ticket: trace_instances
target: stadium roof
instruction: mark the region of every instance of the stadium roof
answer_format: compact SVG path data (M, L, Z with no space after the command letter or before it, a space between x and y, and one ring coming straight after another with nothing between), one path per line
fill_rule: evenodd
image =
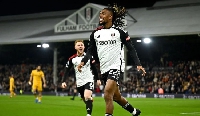
M130 16L127 17L128 25L127 29L129 33L132 38L137 37L165 36L173 35L196 34L200 34L200 2L197 0L190 0L192 1L184 0L173 0L167 1L157 2L153 7L149 8L140 8L128 9ZM41 13L24 15L10 16L0 17L0 44L16 44L31 43L54 42L60 42L73 41L76 39L81 39L88 40L91 31L84 31L55 33L55 26L59 23L66 19L70 23L74 23L73 17L80 14L84 8L90 7L94 8L98 11L106 6L90 3L77 10L64 11Z

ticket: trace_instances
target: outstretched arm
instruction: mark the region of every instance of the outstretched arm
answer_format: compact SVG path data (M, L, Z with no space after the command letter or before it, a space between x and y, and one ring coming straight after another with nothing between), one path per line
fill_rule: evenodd
M128 34L129 33L122 30L120 30L120 33L121 37L120 37L122 42L126 47L128 51L128 53L129 53L131 57L134 61L137 66L138 71L141 70L143 71L143 75L146 73L143 67L142 67L136 51Z
M100 86L101 84L100 77L99 79L98 71L95 65L95 61L92 57L90 60L91 69L93 72L94 76L94 80L97 81L97 85Z
M69 59L66 65L64 72L64 75L62 81L64 84L67 78L68 78L69 72L73 65L72 63L72 59Z
M100 80L99 76L98 75L98 71L95 65L94 59L92 57L90 60L91 69L94 75L94 79L96 80Z
M121 33L121 40L122 42L126 47L131 57L134 61L137 66L141 66L141 64L136 51L129 36L128 37L128 33L122 32Z
M95 30L90 36L90 38L87 51L85 56L84 57L81 61L81 62L77 67L79 72L81 72L81 68L85 65L92 56L94 53L95 55L94 51L96 50L96 44L94 38L94 34Z
M87 51L85 56L84 57L81 62L84 63L82 65L86 64L90 58L91 58L94 53L94 49L96 48L96 44L94 38L94 34L93 32L90 36L90 38Z

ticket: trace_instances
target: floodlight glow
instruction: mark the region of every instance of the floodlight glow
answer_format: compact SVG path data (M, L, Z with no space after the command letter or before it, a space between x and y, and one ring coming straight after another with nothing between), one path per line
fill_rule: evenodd
M48 48L49 46L49 44L42 44L43 49L44 48Z
M141 40L137 40L137 42L141 42Z
M37 45L37 47L41 47L41 45Z
M143 42L144 40L144 43L148 43L147 44L151 42L151 39L149 38L144 38Z

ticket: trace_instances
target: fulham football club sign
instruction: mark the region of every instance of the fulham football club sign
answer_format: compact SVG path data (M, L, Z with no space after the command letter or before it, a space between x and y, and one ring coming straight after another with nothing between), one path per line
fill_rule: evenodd
M98 27L99 17L99 13L102 9L105 6L95 6L96 4L89 3L68 17L57 24L55 25L54 29L55 33L68 32L74 32L87 31L91 31Z

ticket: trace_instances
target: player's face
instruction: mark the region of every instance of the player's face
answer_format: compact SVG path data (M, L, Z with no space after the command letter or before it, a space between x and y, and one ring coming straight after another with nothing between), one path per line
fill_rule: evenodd
M99 18L99 23L100 25L104 25L109 22L112 21L112 15L111 11L110 11L106 9L102 9L104 10L100 11Z
M41 66L39 66L38 65L37 70L41 70Z
M80 42L77 42L75 46L75 50L76 49L78 53L83 53L85 48L84 43Z

